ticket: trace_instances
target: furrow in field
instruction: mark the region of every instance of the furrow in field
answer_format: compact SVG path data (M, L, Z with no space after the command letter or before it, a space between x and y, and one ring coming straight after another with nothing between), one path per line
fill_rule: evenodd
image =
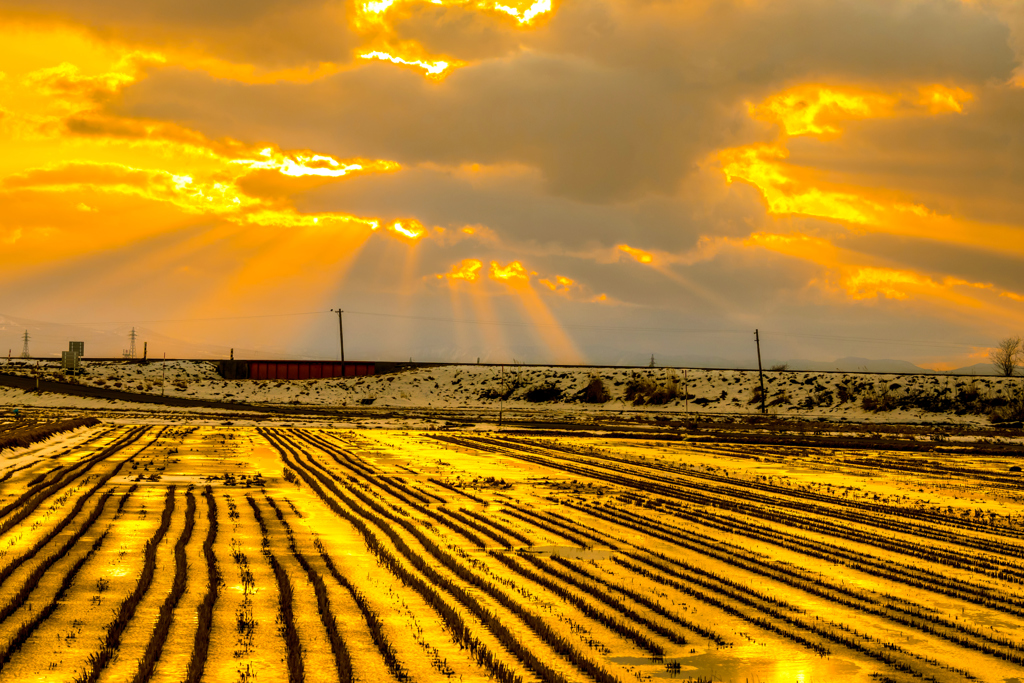
M592 541L601 542L601 539L586 531L563 524L553 522L523 509L518 508L507 501L500 513L531 525L565 540L583 547L588 547L593 545Z
M486 505L487 501L466 492L438 478L430 478L429 481L439 487L467 498L477 503Z
M250 495L245 497L261 530L263 553L272 568L278 589L279 611L287 654L288 673L290 683L302 683L305 677L302 644L295 625L293 587L286 570L271 549L268 529L258 506Z
M473 530L480 531L477 524L467 525L464 520L454 516L455 522L451 520L452 514L441 508L438 513L422 504L406 491L396 492L388 480L371 472L363 466L353 464L353 459L341 449L305 433L301 433L302 440L330 456L336 465L352 473L348 475L354 480L368 482L380 490L389 493L409 507L418 511L425 516L451 529L468 539L481 548L488 547L488 542ZM485 534L508 548L507 542L488 530Z
M44 621L50 618L59 607L62 599L74 582L83 566L92 559L103 543L107 536L107 531L100 534L89 548L88 552L72 565L64 576L53 598L38 610L32 618L22 623L14 634L12 639L0 650L0 673L3 673L5 667Z
M42 578L50 569L70 552L85 534L89 533L106 508L108 500L115 494L112 488L102 495L92 510L76 531L28 574L18 591L12 595L0 610L0 623L4 622L24 605ZM120 511L137 487L133 486L120 498L117 508Z
M196 501L192 492L187 490L184 526L174 546L174 572L170 590L160 607L156 624L143 655L138 661L138 667L134 675L130 679L132 683L145 683L150 680L157 662L160 658L169 633L174 612L187 587L188 571L186 548L191 539L195 524Z
M880 602L866 592L833 583L817 575L800 577L795 569L788 566L775 567L753 556L748 562L743 560L744 552L734 545L723 551L722 545L706 545L692 541L694 534L679 535L677 544L741 568L773 579L833 602L907 626L967 648L1011 662L1019 661L1020 653L1010 639L985 634L981 630L952 622L918 608L890 603L873 608L868 605ZM667 563L677 568L671 570L675 587L692 597L713 602L719 599L695 590L692 586L696 569L693 565L638 546L635 550L623 550L623 556L612 558L618 563L647 578L650 566L661 570ZM804 618L788 619L784 603L781 609L766 610L773 616L793 625L798 624L804 629L809 622ZM723 602L720 607L740 618L747 618L751 615L745 608L733 607ZM820 633L830 640L836 634L834 629ZM830 624L841 631L849 628L838 623ZM582 507L578 510L595 514L594 510ZM769 622L757 625L773 630ZM620 539L620 547L633 545ZM637 529L646 527L649 521L645 520ZM698 580L697 585L714 588ZM606 521L622 521L610 516ZM660 536L656 532L648 531L649 535ZM859 637L870 637L865 634L853 634ZM890 651L897 648L884 645Z
M203 543L202 550L206 572L206 591L196 610L197 614L193 643L184 679L185 683L198 683L202 678L208 656L214 609L217 603L221 579L214 551L218 530L217 508L211 486L207 485L204 489L203 496L206 505L207 517L207 532Z
M842 556L842 563L862 571L919 588L925 588L955 597L961 597L988 607L992 607L1017 615L1024 607L1024 601L1006 594L994 595L990 589L981 587L971 582L959 579L925 569L891 561L884 562L872 556L847 550L830 544L818 543L797 537L790 540L781 532L773 532L771 541L809 555L826 559ZM608 475L589 469L552 462L547 459L521 454L516 457L586 476L590 476L642 490L649 488L641 481L615 475ZM656 493L676 498L681 495L677 490L655 485Z
M687 641L685 637L650 620L637 613L628 606L606 595L595 602L596 591L580 590L581 586L577 585L567 589L563 576L551 571L545 565L532 562L539 572L520 563L515 556L493 553L492 557L511 571L546 589L567 603L573 605L589 618L600 623L626 640L631 641L641 649L656 657L663 657L666 653L665 648L655 640L632 624L638 624L677 645L686 645ZM622 616L617 617L597 607L597 603L603 603ZM535 558L524 557L528 561Z
M934 544L923 544L907 541L891 535L885 537L847 525L837 528L834 522L790 514L767 507L724 504L721 499L707 497L696 494L688 497L690 502L705 506L704 510L696 510L675 502L658 500L648 500L628 492L621 497L633 504L652 506L676 516L693 520L698 517L708 519L713 524L728 517L707 508L715 507L781 525L830 536L924 560L1014 583L1024 583L1024 569L1021 565L996 558L980 556L976 552L969 554L939 547Z
M316 537L312 543L315 554L309 562L316 567L323 567L336 584L336 590L329 590L333 595L333 603L344 613L351 613L358 610L365 628L365 632L380 658L380 665L353 657L353 678L357 680L386 680L389 675L399 681L409 680L406 670L398 657L397 650L388 634L388 629L379 612L349 578L342 574L320 538ZM342 621L339 625L339 633L344 641L352 644L355 650L365 637L356 619ZM288 517L302 519L301 513L294 506L291 515L279 506L280 521L294 542L295 538ZM341 610L342 605L348 606L348 609Z
M291 529L285 520L283 512L269 495L264 494L264 499L273 511L276 522L268 516L265 520L268 526L277 525L275 532L283 531L287 539L292 560L298 564L308 583L313 589L313 597L301 591L296 595L296 605L299 609L299 623L307 659L306 664L308 669L315 670L323 676L329 671L331 662L325 661L327 646L333 655L333 663L340 683L350 683L353 679L351 659L347 644L343 640L334 612L326 584L321 576L297 546ZM317 611L326 635L326 643L311 619L313 608ZM256 502L250 497L249 504L256 509ZM294 577L300 575L294 568L290 568Z
M871 556L834 546L799 538L791 538L767 528L751 529L741 525L722 525L717 528L760 541L767 542L803 555L843 565L869 575L955 598L1024 618L1024 601L1003 592L996 592L991 586L984 586L922 568L882 560ZM649 528L651 535L666 534L674 538L692 534L692 530L687 530L654 520L649 516L632 513L634 529ZM604 514L630 521L623 510L613 511L605 509ZM699 524L706 528L716 528L705 521Z
M37 620L40 605L48 605L61 590L61 586L71 570L77 577L85 563L79 566L78 561L87 556L92 557L89 548L98 536L105 535L108 539L108 547L113 541L110 531L121 507L132 494L128 491L118 500L111 500L114 491L110 491L102 497L102 504L92 511L90 517L75 536L59 548L42 564L37 566L26 579L21 588L4 607L5 620L0 626L0 641L7 650L8 660L24 647L25 640L31 637L43 622ZM10 647L20 632L23 641L17 648ZM30 631L23 630L26 623L35 624ZM15 671L20 671L20 667L11 665Z
M527 558L533 563L543 566L569 584L573 585L600 600L613 599L608 592L610 590L620 594L627 599L673 623L721 646L728 644L720 634L665 607L660 600L655 600L648 594L630 587L598 579L593 573L581 568L581 564L556 556L551 558L550 563L556 563L570 572L560 571L540 558ZM578 576L573 576L571 572L575 572ZM614 601L621 603L620 599ZM580 577L586 580L581 581Z
M882 529L923 537L1012 557L1024 558L1024 546L1008 542L1009 538L1024 539L1024 534L1013 530L920 509L850 500L839 497L767 483L739 479L696 469L692 467L614 457L607 453L591 450L581 454L560 444L546 444L546 448L563 452L558 454L513 440L507 440L521 448L527 448L536 455L561 458L580 464L591 465L636 475L636 470L654 470L680 475L683 480L647 474L640 475L648 479L661 480L677 489L683 486L728 497L737 497L762 505L775 505L832 518L841 518ZM964 535L964 529L997 536L993 539ZM935 526L924 526L901 518L906 517ZM500 440L487 440L490 447L499 447ZM942 525L953 527L957 531L943 530ZM581 456L576 458L568 457L569 453ZM445 441L449 437L434 437ZM611 466L602 460L616 463Z
M46 534L20 555L4 566L0 573L0 587L24 564L32 559L51 541L67 528L78 516L90 498L113 478L119 474L124 465L135 457L134 453L126 459L121 461L112 471L101 477L89 490L79 497L72 509L62 518Z
M43 576L37 589L23 608L4 624L13 628L34 616L39 601L45 602L56 590L69 567L87 552L87 545L105 526L106 540L91 559L82 566L51 618L41 622L17 655L13 657L7 668L13 680L28 680L43 677L55 667L67 674L81 671L86 664L86 657L93 654L105 635L111 612L131 591L138 577L140 565L136 560L158 525L158 516L145 514L147 502L162 502L162 497L151 499L147 490L134 492L122 505L110 504L93 529L68 555Z
M323 440L303 431L304 440L328 454L338 466L349 469L381 490L390 494L427 517L449 528L470 540L482 549L490 545L484 536L510 550L513 545L506 536L475 520L443 507L438 507L435 511L424 504L433 504L426 494L398 482L396 477L388 477L371 473L365 466L353 464L353 458L343 450ZM517 536L529 543L528 538ZM396 486L401 493L395 491Z
M230 680L253 681L282 681L288 679L287 650L276 623L279 606L276 578L262 550L260 529L241 492L221 490L226 514L219 514L219 531L213 548L217 564L222 567L223 587L217 597L217 608L213 611L207 660L200 680L211 683Z
M385 567L408 585L412 586L441 617L456 640L469 650L470 656L502 683L517 683L522 680L514 667L509 665L501 649L507 650L542 680L561 682L568 681L521 644L517 636L500 620L466 591L438 573L420 557L386 524L369 518L376 530L372 529L350 500L343 496L332 480L311 467L299 463L299 454L285 440L266 430L260 432L276 447L288 466L294 468L302 479L330 509L353 525L363 537L368 547ZM474 635L475 624L468 620L440 593L443 589L485 626L502 645L497 651ZM414 567L415 571L406 566L380 539L378 533L389 537L397 553Z
M801 570L791 565L764 561L763 557L732 545L725 551L710 539L691 532L686 535L691 544L685 547L733 566L790 586L833 603L853 608L944 639L962 646L989 654L1011 662L1019 663L1024 651L1024 641L1016 641L994 631L972 626L964 620L953 620L943 617L933 610L911 601L905 596L896 597L874 593L825 577L820 573ZM668 561L666 556L605 533L605 542L637 560L644 559L637 551ZM691 572L697 568L676 558L670 561ZM677 544L682 538L676 537Z
M422 546L431 562L435 562L472 588L480 591L491 600L518 617L539 639L538 645L542 644L564 657L582 671L599 680L614 680L615 676L580 652L571 641L563 636L543 618L523 606L489 579L481 576L442 549L419 529L418 525L389 511L370 496L353 487L345 494L337 493L351 506L358 510L361 506L350 499L349 494L387 521L378 523L391 535L388 522L399 525ZM334 476L330 471L324 470L328 477Z
M158 550L160 544L171 525L175 504L175 486L167 488L164 507L159 526L145 548L142 572L136 586L125 598L116 610L114 619L107 628L99 650L90 655L87 661L86 671L79 678L80 683L93 683L98 680L103 671L118 652L123 635L140 603L146 595L154 577Z
M492 516L488 517L477 512L460 506L459 512L464 515L470 517L486 527L494 528L501 534L509 538L513 538L526 546L534 545L533 540L509 526L500 522Z
M99 429L82 441L55 454L45 457L37 456L30 459L28 463L13 468L0 477L0 483L4 483L10 480L18 473L40 467L49 467L52 461L66 456L74 452L83 452L93 443L109 436L116 429L110 426ZM30 488L41 482L52 474L64 470L64 466L58 465L44 472L37 474L27 484L26 488ZM26 477L33 472L25 472ZM32 454L30 450L26 455Z
M64 474L51 483L44 482L32 487L13 502L0 509L0 517L7 516L0 525L0 535L5 534L24 520L31 514L45 501L77 479L84 477L97 465L140 438L148 428L143 427L135 429L124 435L97 455L67 468Z
M438 508L440 513L449 517L459 523L459 529L471 528L483 534L507 549L512 549L513 545L508 538L478 521L457 512L444 508ZM488 544L484 544L484 548Z

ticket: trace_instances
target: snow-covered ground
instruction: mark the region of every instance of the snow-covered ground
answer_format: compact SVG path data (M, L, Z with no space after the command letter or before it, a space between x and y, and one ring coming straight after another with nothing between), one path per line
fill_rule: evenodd
M16 408L41 408L72 411L88 410L103 411L142 411L168 413L181 413L186 410L180 407L148 403L144 404L128 401L95 398L48 392L28 392L18 389L0 386L0 406ZM193 408L189 407L188 412L222 413L223 411L211 408L199 407Z
M655 413L754 414L760 411L758 372L728 370L629 369L459 365L431 367L369 377L314 380L225 380L218 375L215 361L83 362L83 374L76 378L65 378L56 362L13 362L0 366L0 372L29 375L39 371L43 378L140 393L219 401L278 405L463 408L524 408L585 413L636 411ZM932 375L855 374L787 371L763 373L769 414L862 422L958 422L966 424L990 424L986 411L962 410L966 401L1001 404L1024 392L1024 378L973 377ZM90 401L103 408L114 408L110 401L48 394L38 395L0 390L0 402L72 407ZM599 380L608 398L602 402L586 402L587 388L599 394L595 380Z

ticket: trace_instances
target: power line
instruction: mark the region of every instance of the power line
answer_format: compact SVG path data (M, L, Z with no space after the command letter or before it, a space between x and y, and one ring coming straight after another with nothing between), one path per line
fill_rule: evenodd
M663 332L679 334L720 334L747 335L751 334L751 330L716 330L685 328L660 328L577 324L551 325L505 321L479 321L449 317L435 317L424 315L405 315L398 313L385 313L346 309L345 312L356 315L375 315L383 317L397 317L442 323L455 323L467 325L493 325L503 327L546 328L557 328L563 330L596 330L630 332ZM787 333L775 333L768 330L773 337L786 337L879 343L962 348L976 348L986 346L985 344L971 344L959 342L939 342L920 339L893 339L862 337L846 337L839 335L830 335Z
M726 334L749 335L749 329L716 329L586 324L580 323L550 324L522 321L487 320L400 314L375 311L362 311L346 309L346 313L352 315L472 325L482 325L515 328L548 328L605 331L684 334ZM769 329L765 332L772 337L781 338L813 339L935 348L954 348L963 349L988 347L986 343L945 342L930 340L834 335L810 333L774 332ZM313 311L241 316L226 316L195 318L177 318L122 321L101 321L72 323L79 325L128 324L183 322L208 322L325 315L334 311L319 310Z
M488 325L510 327L573 329L649 332L669 332L703 334L748 334L749 330L729 329L722 330L621 326L578 324L551 324L517 321L505 321L483 320L408 315L358 311L346 309L347 314L409 319L438 322L448 322L462 324Z
M346 313L358 315L465 324L502 326L508 327L557 328L660 332L675 332L709 334L748 334L749 330L729 329L722 330L618 326L575 324L560 325L517 321L508 321L465 319L397 314L345 309ZM141 324L176 322L203 322L322 315L331 311L318 311L240 316L229 316L217 317L108 321L95 321L68 323L74 325Z
M241 316L230 316L195 318L183 318L109 321L85 321L79 322L65 323L71 325L79 325L83 326L90 325L131 324L144 324L174 322L193 322L249 319L272 318L289 317L313 315L321 315L326 312L321 310L319 311Z

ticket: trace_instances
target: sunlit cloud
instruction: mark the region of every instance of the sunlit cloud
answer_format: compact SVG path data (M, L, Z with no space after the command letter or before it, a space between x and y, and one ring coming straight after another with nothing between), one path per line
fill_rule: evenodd
M892 93L825 87L815 85L801 86L768 98L761 105L749 106L751 116L779 124L782 133L777 141L724 149L716 156L727 182L743 181L757 188L763 197L770 214L818 217L859 229L1004 250L1024 254L1017 227L982 223L939 213L892 190L857 186L830 181L814 169L790 163L789 138L807 135L829 138L840 135L842 120L960 114L973 96L963 89L939 84L926 84L914 89Z
M786 136L814 135L819 136L838 135L842 129L840 123L845 120L865 119L915 115L927 112L932 115L951 112L961 113L965 103L973 98L972 94L958 87L950 87L943 84L929 84L901 92L890 92L849 87L833 87L816 84L804 84L771 96L758 105L748 104L748 111L753 118L779 124Z
M644 250L632 247L626 244L620 244L617 248L622 252L634 258L638 262L645 264L651 264L654 260L653 254Z
M388 225L387 229L391 232L410 241L415 242L425 236L427 231L421 223L413 219L406 219L404 220L397 220Z
M511 17L520 25L530 25L543 16L553 11L552 0L529 0L522 2L511 0L507 3L495 2L483 0L430 0L432 5L467 8L483 12L488 12ZM356 0L355 7L356 11L353 21L358 28L364 29L387 25L389 14L405 5L413 4L421 0Z
M438 79L443 78L451 68L461 66L465 63L454 60L435 59L435 60L413 58L407 53L394 54L383 50L372 50L359 55L359 58L385 61L395 64L416 67L422 69L427 76Z
M356 0L352 23L353 28L368 39L368 47L357 52L359 59L378 60L419 69L429 79L442 80L455 69L466 66L468 62L453 56L441 55L430 55L419 41L411 39L400 39L394 27L394 16L418 4L419 0ZM482 0L431 0L430 5L472 10L500 18L511 19L514 26L521 29L531 28L542 18L551 14L554 10L551 0L534 0L530 2L490 2Z
M384 160L369 160L361 159L340 161L328 155L316 154L309 152L294 152L290 154L284 154L270 147L259 150L257 159L232 159L229 163L238 164L249 169L275 170L284 175L295 177L308 176L316 176L332 178L338 178L361 172L388 172L398 170L401 166L396 162Z
M577 283L572 279L561 275L557 275L552 279L543 278L539 280L540 283L555 293L566 294L570 292Z
M26 316L68 299L59 283L65 278L112 308L151 296L163 306L207 316L311 300L437 316L506 321L523 312L517 325L465 326L458 343L504 349L532 334L559 359L582 358L558 319L586 322L594 309L642 316L719 316L732 325L805 322L810 304L820 325L846 324L849 310L880 324L912 313L924 320L1019 320L1024 286L1014 267L1024 257L1013 128L1019 120L1020 42L1009 32L1018 60L1002 45L1007 33L980 5L1016 9L1012 0L979 0L970 8L924 1L914 32L882 0L869 0L855 12L821 3L738 3L719 14L713 3L564 4L540 0L356 0L324 7L257 3L178 25L161 4L140 4L127 20L85 1L51 13L58 0L38 0L45 8L16 10L6 22L0 90L0 281ZM825 34L810 41L786 27L811 14ZM831 33L836 17L854 20L862 13L872 20ZM960 190L957 174L988 186Z
M504 266L500 266L498 262L492 261L490 265L489 275L493 280L502 281L510 284L517 283L528 283L530 275L519 261L513 261Z
M446 278L450 281L455 281L476 282L481 276L481 271L483 267L483 263L477 259L467 258L456 264L452 268L447 274L438 274L436 278Z
M823 267L825 276L810 283L827 292L834 292L851 301L867 301L885 299L903 302L916 301L939 305L940 309L972 311L980 315L997 315L1024 322L1024 311L1000 304L998 299L1002 297L1024 301L1017 293L1002 290L991 283L970 281L952 276L937 276L912 269L881 265L878 258L839 247L828 239L799 233L781 234L758 232L733 245L737 247L756 247L810 262Z

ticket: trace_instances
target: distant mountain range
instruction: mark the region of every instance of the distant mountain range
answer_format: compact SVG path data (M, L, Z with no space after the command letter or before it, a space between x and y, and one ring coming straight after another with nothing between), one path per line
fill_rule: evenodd
M866 372L881 373L931 373L935 371L922 368L908 361L891 359L871 359L859 357L844 357L831 362L814 361L803 359L790 360L786 362L790 370L819 371Z
M800 359L785 362L791 370L814 371L825 371L893 373L937 374L997 375L995 367L987 363L981 363L940 373L936 371L920 367L907 361L891 359L871 359L856 357L844 357L831 362L823 362Z

